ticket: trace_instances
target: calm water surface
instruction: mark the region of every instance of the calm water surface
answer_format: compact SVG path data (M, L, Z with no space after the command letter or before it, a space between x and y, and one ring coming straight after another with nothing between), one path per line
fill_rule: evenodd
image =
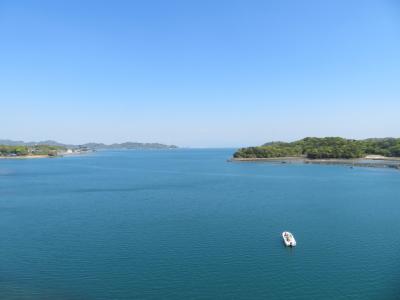
M92 155L58 159L0 160L0 299L318 299L400 299L400 172L393 170L293 164L241 163L226 163L234 150L126 151L99 152ZM299 246L291 250L284 247L280 235L283 230L293 231Z

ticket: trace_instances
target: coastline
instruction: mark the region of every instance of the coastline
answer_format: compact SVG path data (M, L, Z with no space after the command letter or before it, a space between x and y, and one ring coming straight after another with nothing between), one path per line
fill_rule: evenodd
M35 159L46 158L50 158L59 157L57 156L39 155L25 155L23 156L0 156L0 159Z
M86 154L95 152L95 150L87 150L83 151L73 151L71 152L67 151L57 152L59 153L53 155L43 154L32 154L24 155L4 156L0 155L0 159L10 159L14 160L33 159L54 158L60 158L73 156L77 156L86 155Z
M289 163L317 164L334 165L340 165L362 167L385 168L389 168L400 169L400 158L396 157L396 158L385 157L377 158L369 158L347 159L310 159L303 157L280 157L278 158L232 158L227 161L232 162L257 162L276 163L280 163L284 164Z

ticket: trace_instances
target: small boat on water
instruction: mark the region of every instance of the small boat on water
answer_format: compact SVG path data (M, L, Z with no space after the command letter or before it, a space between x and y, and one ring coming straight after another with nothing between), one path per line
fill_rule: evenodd
M283 242L284 240L285 245L289 247L293 247L296 246L296 241L292 233L285 231L282 234Z

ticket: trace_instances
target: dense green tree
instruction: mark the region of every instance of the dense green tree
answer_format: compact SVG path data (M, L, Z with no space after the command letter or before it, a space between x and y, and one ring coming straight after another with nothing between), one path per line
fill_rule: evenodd
M370 154L381 155L391 157L400 157L400 139L391 138L359 140L345 139L338 137L330 137L322 138L308 137L301 140L290 143L278 142L267 143L262 146L243 148L235 152L234 158L266 158L296 156L303 156L312 159L325 159L340 158L347 159L360 158Z
M43 155L56 156L58 152L65 149L64 147L54 146L45 145L25 146L16 146L0 145L0 156L25 156L29 154L34 155Z

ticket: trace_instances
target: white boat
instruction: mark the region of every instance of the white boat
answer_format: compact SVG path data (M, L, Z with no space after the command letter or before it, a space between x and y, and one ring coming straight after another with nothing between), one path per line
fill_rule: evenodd
M296 246L296 241L292 233L285 231L282 234L283 242L284 240L285 245L289 247L289 246L292 247Z

